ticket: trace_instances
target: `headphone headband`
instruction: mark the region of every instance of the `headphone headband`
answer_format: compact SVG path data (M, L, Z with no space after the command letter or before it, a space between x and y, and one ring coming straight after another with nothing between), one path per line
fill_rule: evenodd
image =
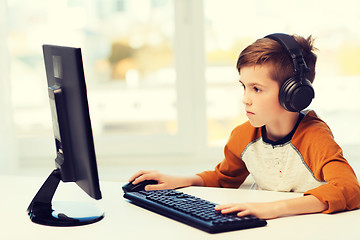
M294 38L291 36L286 34L280 33L274 33L276 34L271 34L264 37L265 38L269 38L276 41L282 45L284 49L286 49L293 63L294 68L294 74L302 76L301 80L307 71L308 73L310 70L307 66L302 54L301 48Z

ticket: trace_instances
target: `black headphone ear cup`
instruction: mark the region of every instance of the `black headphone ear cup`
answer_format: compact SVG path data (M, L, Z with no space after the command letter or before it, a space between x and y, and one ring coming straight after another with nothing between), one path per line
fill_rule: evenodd
M280 88L279 93L279 101L281 105L285 110L293 112L299 112L309 106L311 102L314 97L314 90L312 86L310 81L306 79L299 81L295 77L291 77L284 82Z

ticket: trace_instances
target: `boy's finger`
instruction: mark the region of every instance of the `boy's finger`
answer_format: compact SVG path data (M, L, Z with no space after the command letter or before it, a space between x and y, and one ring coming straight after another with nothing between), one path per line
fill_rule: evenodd
M152 172L150 171L140 170L142 171L139 171L132 176L130 177L129 182L132 182L139 177L143 175Z

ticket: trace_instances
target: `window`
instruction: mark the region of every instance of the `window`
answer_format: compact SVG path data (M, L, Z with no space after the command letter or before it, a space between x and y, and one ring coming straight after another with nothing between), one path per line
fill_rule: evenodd
M360 145L360 129L354 127L359 116L359 109L360 69L357 58L360 53L360 31L358 27L360 3L354 0L345 0L337 4L327 4L324 12L322 3L309 0L295 0L290 6L286 0L271 2L263 0L249 1L228 0L224 1L208 0L204 1L174 0L33 0L30 5L24 0L10 0L8 4L8 43L11 60L11 80L13 109L21 163L26 163L28 158L37 159L50 158L54 156L51 119L41 45L45 43L81 47L83 56L97 157L115 159L114 163L134 162L139 163L151 157L162 162L177 159L182 163L217 162L222 159L222 149L232 129L237 125L247 120L241 102L242 95L235 66L240 51L255 40L273 32L297 33L304 36L312 34L316 39L315 44L319 49L318 56L317 74L314 85L316 96L311 106L330 125L339 144L353 146Z

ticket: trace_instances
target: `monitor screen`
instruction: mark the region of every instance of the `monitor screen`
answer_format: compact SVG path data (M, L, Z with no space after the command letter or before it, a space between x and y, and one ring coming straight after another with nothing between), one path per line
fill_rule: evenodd
M43 50L47 80L54 135L56 150L55 165L56 167L34 198L28 209L31 220L40 224L66 226L81 225L97 221L100 218L86 217L82 217L81 220L74 219L66 215L66 219L71 221L63 220L64 213L54 216L54 213L60 211L53 209L52 198L60 181L67 182L74 182L84 191L90 196L95 199L101 199L101 193L100 189L94 144L88 105L86 85L83 68L81 49L77 48L49 45L43 45ZM45 207L52 215L45 214L39 210L44 208L44 204L49 207ZM38 216L46 215L45 220ZM73 223L79 221L81 223Z

